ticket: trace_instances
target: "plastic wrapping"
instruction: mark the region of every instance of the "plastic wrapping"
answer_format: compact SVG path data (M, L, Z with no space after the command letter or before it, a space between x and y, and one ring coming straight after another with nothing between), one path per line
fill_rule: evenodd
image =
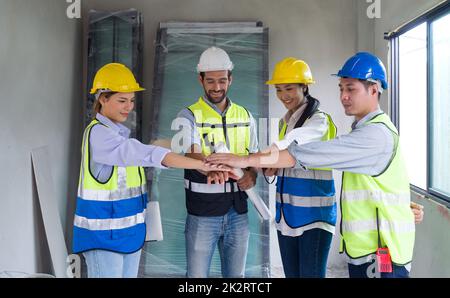
M124 64L131 69L138 82L142 84L142 60L143 28L143 22L141 14L134 9L115 12L106 12L91 10L89 14L88 53L87 93L85 120L85 127L89 124L93 117L93 104L95 99L94 95L89 94L96 73L104 64L115 62ZM142 92L137 92L135 108L130 114L127 121L124 123L131 131L131 137L141 140L142 114Z
M169 140L178 132L171 129L173 121L181 110L195 102L205 93L198 81L198 75L195 70L201 53L209 47L216 46L226 50L235 66L233 73L233 81L228 94L230 99L250 111L258 124L261 118L268 119L268 89L264 82L268 79L268 31L260 23L250 22L246 23L169 23L161 24L156 41L154 78L151 111L143 111L150 114L150 140L165 139ZM166 170L149 169L147 175L150 199L159 201L164 235L164 241L146 243L141 260L140 277L184 277L186 273L185 224L186 214L183 170L175 169ZM249 220L250 236L245 277L270 277L270 253L269 222L260 220L254 208L249 201ZM210 268L210 277L221 277L221 268L218 250L216 248ZM268 186L261 175L257 181L257 191L268 206ZM259 137L267 138L266 128L259 127Z

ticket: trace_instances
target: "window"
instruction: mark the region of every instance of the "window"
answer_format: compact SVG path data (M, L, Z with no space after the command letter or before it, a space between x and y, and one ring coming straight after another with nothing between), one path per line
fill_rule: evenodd
M393 120L399 129L410 179L413 189L450 202L450 57L450 4L446 3L438 7L394 32L389 34L391 50L391 76L392 80L391 99Z
M427 147L427 113L427 67L426 36L426 24L424 23L400 36L399 41L399 55L401 58L399 61L399 125L398 127L401 132L401 140L403 148L414 148L414 150L403 149L407 163L410 183L426 190Z
M430 26L431 77L430 83L431 111L430 115L432 120L431 140L430 145L431 157L430 161L432 165L430 173L430 188L435 191L444 195L450 197L450 119L450 16L450 12L444 16L432 22Z

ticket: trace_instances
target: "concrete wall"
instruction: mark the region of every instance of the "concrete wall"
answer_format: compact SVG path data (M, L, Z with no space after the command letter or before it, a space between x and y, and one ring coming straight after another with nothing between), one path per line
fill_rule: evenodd
M447 255L450 250L450 237L445 237L450 229L450 223L449 208L429 199L425 199L413 193L413 200L425 206L425 217L423 223L417 226L414 258L411 275L415 277L450 277L450 260ZM375 25L374 29L375 33L374 52L377 55L386 63L389 54L388 43L383 37L384 32L388 32L421 15L426 11L444 1L436 0L397 0L393 1L381 0L381 18L375 20Z
M0 162L2 170L0 174L1 195L0 204L0 271L10 270L32 273L39 272L50 273L50 260L34 183L32 179L31 152L33 148L47 145L52 159L51 169L56 187L55 192L63 226L67 228L66 238L70 238L70 229L78 179L78 170L81 124L80 120L81 96L81 21L66 18L67 2L58 0L1 0L0 5L0 63L1 77L0 84L2 108L0 110Z
M85 84L81 84L86 49L80 20L68 20L65 13L68 3L58 0L1 0L0 5L0 33L3 39L0 45L0 67L2 74L0 85L3 95L0 121L1 131L0 159L3 171L0 175L2 198L0 202L0 271L50 272L50 260L32 176L30 152L32 148L48 145L53 162L51 168L56 187L55 192L58 198L58 205L68 244L70 244L72 220L79 166L79 149L81 141L81 102ZM271 73L275 63L286 56L296 56L309 62L317 83L310 92L321 100L323 109L331 113L341 133L348 131L351 120L343 114L338 97L337 80L328 74L336 72L348 56L360 50L372 51L387 62L388 49L383 34L420 14L441 1L431 0L381 0L381 19L370 20L365 13L369 4L364 0L279 0L230 0L226 1L206 0L132 0L128 1L84 0L82 14L85 22L88 9L116 11L133 7L144 13L145 27L144 67L144 83L147 90L151 90L153 78L154 40L159 22L176 21L262 21L269 29L269 61ZM450 241L439 232L450 228L448 209L428 200L414 198L426 206L425 221L418 228L412 276L450 276L448 260L443 257L450 247ZM270 93L271 117L280 117L284 111L271 88ZM337 241L335 241L330 254L329 267L342 267L342 260L337 254ZM149 110L151 94L146 90L143 110ZM279 263L278 249L274 242L274 263ZM147 125L150 119L144 117L144 135L148 136ZM381 107L387 111L388 102L385 94ZM340 176L336 174L338 190L340 186Z
M144 56L144 84L147 90L151 90L153 79L154 43L159 22L176 21L262 21L264 25L269 28L269 57L270 73L272 73L275 63L287 56L296 56L308 62L318 83L311 88L311 93L321 100L323 109L330 112L336 122L340 133L348 132L352 119L345 117L340 104L337 83L337 79L329 75L338 70L347 57L355 53L357 45L357 32L364 36L363 31L367 30L367 26L357 30L357 23L363 24L364 20L357 16L357 3L353 0L322 0L318 1L302 0L229 0L225 1L207 0L155 0L143 1L139 0L119 1L90 0L83 2L83 13L86 31L86 14L91 9L111 11L132 8L136 8L144 14L144 33L145 37ZM270 88L270 105L271 117L281 117L285 112L283 106L278 102L273 88ZM330 256L329 266L342 266L342 261L337 255L338 245L334 242ZM151 97L150 91L145 91L144 96L144 111L149 110ZM276 240L272 249L275 264L279 261L278 248ZM144 136L149 136L148 123L149 119L144 116ZM336 182L340 188L340 175L336 175Z

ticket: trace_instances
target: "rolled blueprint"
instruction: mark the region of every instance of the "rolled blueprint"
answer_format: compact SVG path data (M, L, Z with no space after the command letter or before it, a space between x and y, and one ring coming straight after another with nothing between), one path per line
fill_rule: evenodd
M270 211L262 199L259 195L256 190L256 186L251 188L245 191L247 193L248 197L257 211L260 217L264 220L270 220L272 219L272 215ZM224 143L221 142L215 146L215 152L218 153L230 153L230 152ZM240 179L244 174L244 173L242 169L235 168L233 171Z
M163 233L160 213L159 202L157 201L148 201L147 206L145 217L146 231L146 236L145 241L163 241Z

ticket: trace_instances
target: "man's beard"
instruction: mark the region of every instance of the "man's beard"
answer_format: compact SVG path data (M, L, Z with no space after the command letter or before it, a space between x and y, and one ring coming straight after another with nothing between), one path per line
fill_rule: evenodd
M209 102L213 103L214 104L218 104L222 102L226 97L227 95L227 91L226 93L223 89L222 92L223 92L222 96L218 98L213 98L205 89L205 94Z

